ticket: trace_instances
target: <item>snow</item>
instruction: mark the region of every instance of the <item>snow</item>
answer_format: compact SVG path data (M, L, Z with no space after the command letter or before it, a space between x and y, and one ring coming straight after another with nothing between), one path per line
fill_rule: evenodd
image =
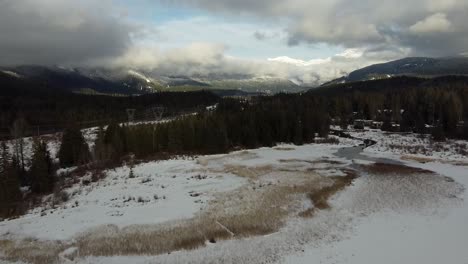
M464 162L468 161L468 142L461 140L448 140L445 142L433 142L430 137L430 135L420 135L409 133L386 133L379 130L370 129L365 131L353 131L349 134L357 138L362 138L371 139L377 142L377 144L370 147L364 151L370 155L389 156L395 158L400 157L403 155L407 155L424 158L441 160L455 162L457 161ZM465 154L463 154L463 149L465 150Z
M343 168L356 168L360 175L350 186L333 197L330 210L322 210L311 218L291 217L279 231L268 235L222 241L191 251L184 250L158 256L129 256L87 257L71 260L67 257L75 254L77 248L70 248L61 253L68 263L75 263L292 263L352 264L357 263L412 263L416 264L447 263L468 263L468 227L468 198L466 191L468 184L468 165L460 165L467 157L455 149L455 145L467 145L466 141L448 141L446 147L439 148L427 138L409 134L387 134L377 130L366 131L351 131L354 137L377 140L377 144L366 149L350 161L337 153L340 148L359 145L361 141L353 139L341 139L339 144L316 144L300 146L281 144L275 147L239 151L227 154L204 156L191 159L178 159L140 164L134 168L135 179L129 179L129 168L125 166L106 172L107 177L101 181L87 185L78 183L66 190L71 196L69 201L55 209L39 208L18 219L0 222L0 240L33 237L44 240L48 239L70 241L84 232L92 232L104 226L121 228L136 225L151 225L191 218L221 194L229 192L250 184L252 179L239 177L230 172L226 167L267 168L274 173L267 174L260 180L273 182L281 176L290 175L286 168L300 172L312 170L324 176L344 176ZM430 170L433 174L417 173L409 175L377 175L358 169L363 166L372 164L382 158L394 163ZM402 159L406 154L428 159L423 163L410 159ZM394 145L417 147L418 153ZM310 208L310 201L303 200L305 206ZM90 132L86 137L91 138L94 133ZM83 180L91 178L89 173Z
M466 194L464 191L458 198L456 203L441 204L431 203L414 208L408 207L415 210L381 210L369 215L357 218L351 234L347 238L335 242L322 244L318 247L308 246L303 253L292 255L286 258L286 263L311 263L312 259L316 263L330 264L335 263L359 264L366 263L422 263L426 264L449 263L467 263L468 257L466 246L468 239L468 230L465 226L468 220L468 204ZM451 177L465 188L468 184L468 167L456 166L448 164L433 163L423 164L412 163L411 165L435 171L442 175ZM353 193L353 187L343 193L340 199L348 200ZM424 213L418 212L418 209L426 209Z
M122 167L106 173L107 177L102 181L85 186L79 183L66 191L72 197L67 203L56 209L44 210L44 208L38 208L22 218L0 223L0 237L6 233L17 236L32 236L47 240L63 240L72 238L79 233L91 228L106 225L115 225L119 227L138 224L155 224L178 219L189 218L199 211L214 193L231 190L242 185L244 179L230 175L217 175L208 173L200 177L196 170L202 168L193 160L168 160L170 161L154 162L139 165L134 168L135 178L129 179L129 167Z
M22 76L17 73L16 73L12 71L4 70L0 71L5 74L9 75L16 78L22 78Z

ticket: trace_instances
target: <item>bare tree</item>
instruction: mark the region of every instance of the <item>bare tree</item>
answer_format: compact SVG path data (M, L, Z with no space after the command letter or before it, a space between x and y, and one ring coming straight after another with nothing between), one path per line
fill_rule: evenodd
M24 149L24 143L25 145L24 138L27 134L28 126L26 120L22 117L20 117L15 120L10 130L13 141L14 156L19 162L22 170L23 172L25 168Z

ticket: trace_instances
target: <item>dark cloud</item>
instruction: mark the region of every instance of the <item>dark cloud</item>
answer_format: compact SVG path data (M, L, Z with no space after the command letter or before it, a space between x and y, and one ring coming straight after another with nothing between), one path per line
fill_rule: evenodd
M137 29L124 22L121 18L112 15L112 6L109 1L101 1L94 3L87 1L33 0L17 0L13 1L3 0L0 3L0 60L0 64L64 64L71 63L76 64L107 57L117 56L124 53L131 43L131 33Z
M262 41L266 39L267 37L268 36L264 33L257 31L255 32L254 32L253 36L258 40Z

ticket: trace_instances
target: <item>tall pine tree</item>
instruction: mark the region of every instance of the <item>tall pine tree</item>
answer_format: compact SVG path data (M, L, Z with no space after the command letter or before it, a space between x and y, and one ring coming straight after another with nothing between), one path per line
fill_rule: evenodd
M52 162L45 142L37 140L34 144L34 152L33 154L31 168L30 167L31 188L34 193L48 193L52 192L54 187L55 181L53 170Z
M20 189L19 170L18 165L14 158L10 163L10 158L6 144L3 142L1 146L0 175L0 218L5 217L9 217L17 213L17 211L21 202L22 196Z
M80 130L76 127L70 127L64 131L62 138L61 146L58 155L60 162L61 167L67 167L85 164L90 161L90 155L89 148Z

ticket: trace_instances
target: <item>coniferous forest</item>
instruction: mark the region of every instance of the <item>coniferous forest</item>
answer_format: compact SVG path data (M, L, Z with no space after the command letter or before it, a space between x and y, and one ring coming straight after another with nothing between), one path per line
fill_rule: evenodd
M33 194L40 195L52 192L57 181L55 171L59 166L64 168L92 164L107 167L117 166L131 155L140 160L164 159L176 155L194 155L224 153L232 150L274 146L278 143L292 143L298 145L312 143L317 137L327 138L332 124L348 127L356 120L373 120L383 122L382 130L431 134L434 140L443 140L447 138L468 138L468 82L466 77L448 77L430 80L406 77L400 77L392 79L372 81L321 88L301 94L283 94L245 98L220 98L208 92L195 93L167 94L156 96L156 102L169 105L174 112L189 106L193 111L164 122L144 124L133 124L123 123L117 118L100 125L92 150L84 140L79 122L71 122L62 134L60 149L57 156L60 164L54 164L45 143L37 139L34 144L30 168L25 166L22 136L28 135L28 121L24 118L16 119L11 126L10 132L15 139L12 154L3 143L0 163L1 215L13 215L18 213L22 199L20 186L28 186ZM84 111L77 120L87 120L87 115L96 110L104 112L110 109L107 117L112 120L113 114L124 111L119 103L131 104L137 108L141 105L128 103L134 101L144 106L154 105L150 97L135 98L105 98L106 106L90 108L90 112ZM83 97L70 97L78 100L69 104L70 111L78 111L77 105ZM55 119L57 112L50 115L45 114L44 119ZM205 107L216 102L216 107ZM35 113L29 112L31 118ZM161 103L162 98L168 100Z

